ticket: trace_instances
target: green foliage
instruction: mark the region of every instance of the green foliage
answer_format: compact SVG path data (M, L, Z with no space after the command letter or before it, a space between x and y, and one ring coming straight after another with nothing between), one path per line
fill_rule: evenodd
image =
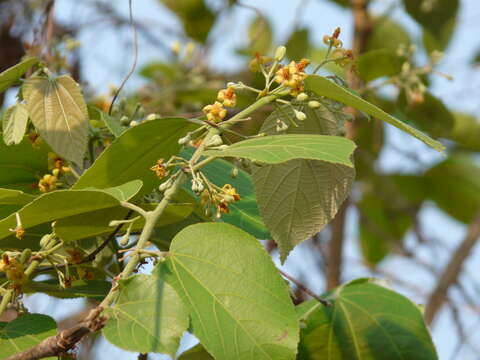
M223 150L211 150L205 151L205 155L217 157L238 157L269 164L277 164L296 159L302 159L319 160L331 163L354 167L350 158L355 148L355 144L346 138L321 135L287 134L289 135L276 135L256 138L242 141L232 145Z
M453 113L454 121L453 129L449 135L449 138L457 142L460 147L468 149L474 151L480 151L480 124L479 120L475 117L467 114L461 113Z
M6 145L11 145L15 144L17 145L23 140L27 127L28 119L29 115L25 105L21 103L17 103L17 104L9 108L5 113L2 120L3 139Z
M26 73L30 68L38 63L38 59L35 57L28 57L19 63L11 67L0 73L0 93L4 92L10 87L14 85L18 82L22 75Z
M172 242L167 262L158 269L180 296L192 319L192 330L209 352L217 359L294 359L298 340L298 324L293 306L289 298L287 287L275 268L272 261L255 238L239 229L227 224L207 224L191 225L178 233Z
M90 187L105 188L116 186L135 179L141 179L144 185L140 193L142 195L150 193L160 182L158 178L150 168L161 158L167 159L181 150L177 140L197 126L181 118L164 118L143 123L124 132L101 154L90 168L86 170L80 178L71 189L82 189Z
M393 51L386 49L377 49L365 53L359 56L356 63L359 74L362 79L367 82L386 76L394 76L399 74L401 69L401 62L398 56Z
M57 280L50 279L52 280L38 281L30 281L24 285L24 293L43 293L58 298L64 299L84 297L93 299L98 301L104 298L108 293L111 287L110 282L101 280L76 280L72 282L70 287L66 288L60 285Z
M444 151L444 146L440 143L432 139L420 131L386 113L382 110L374 105L364 100L355 94L327 79L319 76L309 76L306 80L306 84L307 88L319 95L327 97L353 107L368 114L386 122L415 137L438 151Z
M40 314L25 314L8 323L0 322L0 348L2 352L2 357L6 357L14 355L21 351L25 350L39 343L45 339L56 334L57 327L55 322L51 317ZM56 358L47 358L51 360Z
M271 26L267 18L263 16L258 16L253 19L250 25L248 31L249 44L248 47L248 53L251 54L257 53L262 54L268 53L270 48L272 45L272 31Z
M102 332L106 339L111 343L126 350L144 353L152 352L157 353L165 353L174 355L177 349L180 338L189 325L188 315L177 293L155 272L153 275L137 275L121 282L119 296L115 305L108 311L109 319L107 325Z
M378 17L373 20L372 31L368 39L367 46L367 50L371 50L386 49L392 52L396 52L401 47L408 47L412 42L409 34L401 25L387 17Z
M306 57L310 47L309 33L308 29L299 29L291 34L290 38L287 41L285 46L287 50L286 54L289 59L295 60L299 60Z
M428 330L422 320L422 314L418 307L406 298L367 279L361 279L343 285L333 290L328 297L333 305L329 307L319 306L317 301L311 300L301 304L297 308L298 314L306 326L302 328L298 359L303 360L330 359L392 360L397 359L434 360L438 358Z
M34 125L41 135L55 152L62 157L75 163L81 168L83 165L83 157L85 153L88 139L88 115L86 105L80 87L71 77L63 75L55 79L37 76L28 78L22 88L22 94L26 101L26 105L31 119Z
M119 201L127 200L136 194L140 189L142 181L136 180L118 187L101 190L64 190L54 191L40 196L33 201L17 211L21 219L25 219L22 223L26 230L37 225L58 220L64 218L101 209L113 208L119 205ZM0 240L8 237L11 233L10 229L15 229L17 225L15 213L10 215L0 221ZM18 242L18 248L22 248L22 242Z
M282 261L285 261L288 254L296 245L314 235L327 225L334 216L347 196L355 175L354 169L348 165L327 162L318 160L297 159L276 165L264 165L256 169L253 174L259 208L263 218L273 238L279 246ZM324 136L336 134L343 124L344 118L338 111L335 104L317 97L312 97L320 102L320 106L314 109L299 103L295 110L304 112L307 118L303 121L298 121L297 126L289 126L286 137L294 136L290 134L319 134ZM287 106L282 106L272 113L265 121L260 131L270 135L276 133L277 120L279 119L287 124L295 117L293 108ZM332 140L338 138L331 136Z

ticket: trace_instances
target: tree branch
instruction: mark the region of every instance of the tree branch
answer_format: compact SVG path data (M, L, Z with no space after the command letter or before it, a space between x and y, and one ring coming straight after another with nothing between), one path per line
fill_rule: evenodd
M278 270L281 275L296 285L298 289L307 294L321 303L322 305L327 306L331 306L331 303L317 295L311 290L304 285L302 283L283 271L279 269Z
M432 324L435 317L447 298L449 288L457 282L459 274L462 270L464 263L478 239L480 235L480 214L478 214L473 222L469 225L466 236L453 254L439 279L435 288L428 299L424 315L426 323L430 325Z
M107 318L99 315L103 310L103 308L99 306L90 312L90 313L83 321L71 328L61 331L57 335L47 338L35 346L27 350L9 357L3 360L34 360L48 357L57 356L71 349L87 334L100 330L105 325Z

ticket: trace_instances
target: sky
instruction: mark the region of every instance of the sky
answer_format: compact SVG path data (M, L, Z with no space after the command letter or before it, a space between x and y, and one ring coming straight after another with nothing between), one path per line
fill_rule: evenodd
M129 29L113 30L110 24L102 23L101 17L90 10L84 1L57 0L56 16L60 22L85 25L78 38L81 42L82 70L87 79L88 87L97 93L107 92L110 86L118 86L129 69L133 60L131 41L132 35ZM480 107L480 70L467 67L468 63L480 49L480 20L480 0L462 0L458 26L447 55L442 62L439 70L455 77L452 82L438 76L433 82L432 92L450 107L473 114L478 114ZM222 19L214 30L213 36L221 36L225 40L213 48L209 61L210 67L224 71L232 71L245 65L243 60L232 55L234 49L245 43L245 30L255 13L242 7L229 18ZM342 29L342 39L348 48L352 32L352 19L350 13L324 0L304 1L306 7L302 13L301 24L309 28L315 44L320 46L324 34L328 34L339 25ZM382 154L379 166L386 172L415 170L418 166L397 152L396 148L408 149L417 154L425 165L441 161L443 157L421 143L389 126L387 133L391 145ZM134 18L156 30L155 34L167 48L177 39L168 30L178 28L178 24L168 11L160 6L157 0L133 0ZM284 43L294 24L291 14L295 13L300 0L243 0L245 4L253 5L262 11L274 25L275 42L279 45ZM447 249L454 249L465 233L464 226L437 211L432 204L427 204L422 211L422 220L431 237L444 240ZM284 266L285 270L294 276L307 277L308 285L319 294L323 289L323 279L308 275L317 265L307 245L300 245L292 253ZM393 272L397 277L413 280L424 291L428 291L436 280L431 274L399 257L392 256L381 265L382 276ZM356 214L352 212L348 215L346 258L348 263L345 280L372 275L362 264L357 242ZM455 336L456 330L449 311L442 311L433 330L433 338L442 360L450 360L456 345ZM31 310L49 314L59 320L82 307L82 300L54 300L42 295L33 295L28 301ZM165 58L165 51L153 45L140 36L138 69L150 61ZM109 353L109 358L123 360L136 359L136 355L122 351L105 343L98 350L97 359L105 358L101 354ZM393 15L416 39L420 33L418 26L400 10L396 10ZM480 260L480 253L478 249L471 255L465 271L475 274ZM478 324L478 314L464 307L463 319L474 329ZM444 250L434 254L437 260L433 266L439 269L447 261L450 250ZM372 9L377 13L384 11L396 0L376 0ZM110 1L122 15L128 16L128 0ZM126 91L133 90L142 85L142 79L135 75L127 82ZM463 360L479 360L479 355L466 350L456 357ZM421 258L431 262L432 254L427 248L415 248ZM418 302L418 294L410 289L398 287L399 291ZM467 288L477 299L480 294L472 285L467 283ZM192 344L194 340L190 337L184 340L184 347ZM208 3L213 7L219 6L219 1L213 0ZM479 335L472 334L472 341L480 342ZM418 54L418 62L425 61L425 55ZM156 354L152 359L169 359ZM452 291L452 296L459 299L458 294ZM412 239L408 239L406 244L413 243Z

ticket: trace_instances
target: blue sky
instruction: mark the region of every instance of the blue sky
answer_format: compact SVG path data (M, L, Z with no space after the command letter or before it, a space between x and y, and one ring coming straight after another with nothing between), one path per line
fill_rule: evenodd
M112 30L110 24L94 25L100 17L89 10L83 1L57 0L56 17L67 23L79 23L87 25L78 38L82 43L82 69L87 79L89 87L96 92L106 92L110 86L118 86L127 72L133 60L131 45L131 34L128 28L118 31ZM452 108L476 114L480 111L480 69L473 70L466 65L480 48L480 20L480 2L476 0L462 0L459 24L450 48L439 70L454 76L454 81L449 81L439 77L434 80L433 92ZM245 43L245 28L255 14L250 9L241 8L228 18L222 19L214 30L216 36L224 38L221 44L215 46L209 60L210 66L226 71L238 69L245 61L232 55L232 50ZM342 39L348 48L352 30L350 14L326 0L309 0L302 14L301 23L309 28L315 44L321 46L323 34L328 34L337 26L342 27ZM254 5L265 13L274 26L276 44L284 43L294 24L292 16L301 0L243 0L245 4ZM174 18L155 0L134 0L134 17L152 28L167 47L174 41L176 37L166 34L165 28L174 28L178 25ZM424 227L432 237L441 239L450 250L462 239L465 230L462 225L440 213L430 203L421 211ZM393 256L382 264L383 277L390 273L415 283L423 291L430 289L436 279L431 274L401 258ZM286 262L285 269L293 275L309 277L309 286L317 292L322 292L324 279L310 276L311 269L317 266L306 245L297 247ZM443 311L433 330L433 336L442 360L448 360L456 345L455 335L456 330L449 311ZM348 218L346 262L348 262L346 280L371 274L361 263L356 238L356 215L353 211ZM32 310L53 315L57 320L82 306L81 301L47 299L39 294L29 300ZM443 158L419 142L390 127L387 132L390 141L396 147L416 152L425 164L431 164ZM387 147L381 158L380 165L384 171L411 171L418 166L398 153L394 147ZM164 58L165 53L140 37L139 48L139 67L150 61ZM103 343L98 352L97 359L105 358L102 354L109 353L108 358L136 359L136 355L124 352ZM420 31L416 24L400 10L396 10L393 17L403 24L413 36L418 38ZM478 314L464 306L463 320L473 327L478 321ZM478 249L467 262L466 271L474 274L480 257ZM397 0L376 0L372 9L379 14ZM128 0L111 1L119 12L128 17ZM434 265L440 269L448 258L449 251L438 251ZM419 294L406 287L397 287L401 292L416 301L420 300ZM135 75L128 83L126 90L134 89L142 84L142 79ZM425 261L432 262L432 253L426 248L418 248L418 253ZM457 357L463 360L478 359L479 355L466 350ZM479 295L467 282L467 287L477 299ZM473 335L472 342L479 342L479 335ZM215 7L220 1L211 0L210 4ZM460 299L454 290L451 296ZM426 59L420 53L419 61ZM165 359L161 355L153 359Z

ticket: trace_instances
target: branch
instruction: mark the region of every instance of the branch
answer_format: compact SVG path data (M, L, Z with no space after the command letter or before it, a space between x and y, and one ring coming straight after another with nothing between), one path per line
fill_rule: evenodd
M348 198L342 205L335 217L332 223L332 228L331 237L329 245L326 273L326 277L327 289L332 289L341 284L341 272L343 248L345 233L345 229L346 215L349 203Z
M480 235L480 214L478 214L474 221L469 225L466 236L453 254L443 273L440 277L435 288L428 299L424 315L426 323L431 325L435 317L447 298L449 288L456 283L465 261L470 254Z
M27 350L9 357L3 360L35 360L47 357L59 356L71 349L87 334L98 331L105 325L107 318L99 315L103 311L103 307L98 307L93 310L90 313L83 321L71 328L61 331L57 335L47 338L35 346Z
M278 270L282 276L289 280L296 285L298 289L309 295L320 303L325 306L331 306L331 303L317 295L311 290L304 285L299 281L294 278L288 274L279 269Z

